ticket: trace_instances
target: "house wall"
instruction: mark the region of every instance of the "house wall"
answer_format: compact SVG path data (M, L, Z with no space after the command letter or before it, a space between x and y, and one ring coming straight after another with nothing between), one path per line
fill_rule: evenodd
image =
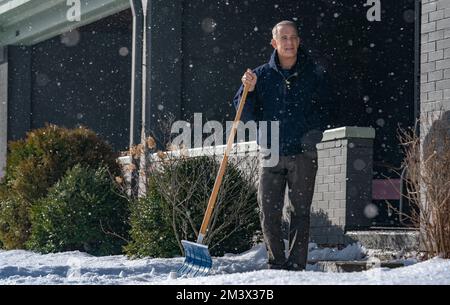
M420 134L421 152L423 153L432 131L436 125L444 123L450 133L450 0L422 0L421 7L421 12L420 77ZM422 204L426 204L427 200L424 192L422 192L421 197ZM425 244L421 243L422 250L425 250ZM440 121L440 118L444 118L444 122ZM424 185L421 185L422 189L426 189ZM424 234L423 227L420 233Z
M129 144L131 61L131 14L128 10L104 19L92 24L28 47L9 46L9 102L8 140L23 138L28 130L42 127L49 123L72 128L82 125L91 128L112 145L115 150L126 150Z
M23 138L32 127L31 123L32 117L31 92L32 88L31 67L31 48L23 46L10 46L8 49L8 128L8 140L17 140Z
M376 128L377 136L374 143L375 175L391 175L390 169L400 165L402 155L395 132L398 125L412 126L414 119L414 17L414 3L408 0L394 1L382 1L382 22L369 22L366 17L368 8L361 5L349 6L346 1L300 1L281 0L274 3L259 0L239 1L230 0L217 2L203 1L156 0L150 2L149 60L146 117L148 134L162 128L160 140L162 146L167 138L167 123L171 118L192 121L194 114L201 112L204 119L224 122L235 117L231 101L239 85L242 71L266 63L272 51L270 44L271 29L275 23L283 19L295 19L299 25L302 44L313 56L321 67L327 70L332 82L331 94L339 110L334 122L335 126L370 126ZM87 64L92 60L94 68L106 61L112 65L127 58L105 56L107 51L117 53L115 42L121 44L131 52L131 31L114 31L116 21L123 13L100 20L89 28L91 32L83 35L79 46L60 48L61 40L60 36L33 46L32 68L41 74L33 75L32 98L39 102L31 106L34 115L24 128L39 127L47 120L70 126L80 123L86 124L104 136L118 148L123 149L129 142L128 135L131 68L123 69L106 83L102 83L99 75L87 69L84 76L74 77L57 69L58 64L63 64L67 70L77 62L63 60L84 52ZM119 96L120 101L113 103L106 93L98 99L87 91L78 95L87 103L86 109L73 109L80 101L66 94L75 88L109 90L109 86L122 87L111 96ZM43 75L62 78L61 87L55 86L50 90L36 86L36 76L41 83L47 81ZM12 121L9 138L23 137L24 131ZM97 24L105 24L108 37L92 34ZM24 86L20 75L11 80L13 88ZM69 101L64 105L65 113L51 103L61 104L64 99ZM111 108L101 106L105 99L112 104ZM22 66L22 55L12 60ZM114 120L115 124L99 125L109 119ZM10 105L22 102L13 96ZM47 102L54 95L59 101ZM90 36L92 40L84 45L85 38ZM131 26L131 17L125 22ZM57 83L51 79L50 85ZM83 116L84 120L76 119Z
M424 139L434 122L441 113L450 111L450 0L441 0L437 1L429 0L422 0L421 37L421 75L420 79L421 85L420 101L421 113L421 138Z
M2 178L4 174L4 168L6 164L7 138L7 120L8 106L7 102L8 98L8 65L6 57L6 48L0 47L0 178Z

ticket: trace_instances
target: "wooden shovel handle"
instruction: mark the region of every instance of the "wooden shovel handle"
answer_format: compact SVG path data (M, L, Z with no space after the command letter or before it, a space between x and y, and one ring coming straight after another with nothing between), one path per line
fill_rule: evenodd
M210 219L214 208L216 203L217 197L223 178L227 166L228 160L228 156L232 148L234 142L234 138L236 133L238 124L240 120L249 89L249 86L244 86L244 89L232 127L227 143L226 149L222 160L220 166L209 201L207 207L199 234L199 239L200 243L201 243L209 225Z

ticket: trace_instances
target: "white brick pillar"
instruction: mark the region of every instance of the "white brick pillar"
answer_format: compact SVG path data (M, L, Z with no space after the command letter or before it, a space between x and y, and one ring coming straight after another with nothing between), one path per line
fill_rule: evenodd
M368 127L342 127L325 131L321 143L317 144L318 160L318 169L312 206L311 231L311 240L316 243L329 245L344 244L348 242L344 232L353 229L370 227L371 221L365 214L366 209L372 201L373 157L373 140L375 136L375 129Z
M421 31L421 67L420 65L421 75L420 79L421 85L420 103L421 117L421 135L425 136L433 117L442 111L450 111L450 0L422 0Z
M421 150L423 153L423 145L426 141L427 136L434 123L442 114L450 112L450 0L422 0L421 19L421 42L420 47L421 51L420 64L421 72L420 79L420 136L422 145Z

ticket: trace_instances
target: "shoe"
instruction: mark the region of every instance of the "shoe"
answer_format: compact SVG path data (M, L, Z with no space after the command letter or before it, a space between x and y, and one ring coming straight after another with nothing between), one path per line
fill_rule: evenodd
M267 264L268 269L273 270L283 270L284 268L284 264L270 263Z
M284 270L293 271L304 271L306 267L299 264L287 261L284 265L283 263L283 268Z

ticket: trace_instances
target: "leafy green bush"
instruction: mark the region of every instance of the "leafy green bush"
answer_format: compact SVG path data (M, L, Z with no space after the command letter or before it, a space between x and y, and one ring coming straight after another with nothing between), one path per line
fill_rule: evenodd
M213 157L197 157L165 160L148 173L149 181L147 192L147 197L131 205L131 231L132 241L126 248L128 255L140 257L144 256L171 257L182 254L181 239L195 241L203 219L209 197L212 190L219 165ZM222 255L226 253L238 253L249 249L253 245L255 236L260 228L255 187L249 179L233 164L229 163L205 241L208 245L212 255Z
M46 196L48 191L64 174L67 170L78 164L95 168L103 165L107 167L112 175L117 175L121 172L116 162L117 155L107 143L99 138L94 132L86 128L68 129L51 125L29 132L24 140L9 142L6 172L2 185L4 195L0 196L0 240L4 248L9 249L24 248L30 233L30 226L29 211L37 200Z
M106 168L102 167L96 170L76 165L73 169L69 170L59 183L50 189L49 194L44 198L38 201L31 209L31 220L32 226L31 235L27 244L30 249L46 253L51 252L72 251L77 250L96 255L103 255L118 254L122 252L122 247L126 244L127 233L129 229L128 222L129 213L128 212L127 199L120 195Z
M154 185L150 187L146 196L137 200L130 206L131 212L130 220L131 226L130 234L132 238L132 242L125 247L126 251L130 256L139 257L149 256L154 257L174 257L180 253L177 241L173 233L173 229L170 224L170 210L156 190Z
M24 201L14 196L6 196L0 199L0 243L2 248L12 249L23 248L23 246L26 241L29 234L30 225L27 206L24 206Z
M84 165L94 168L104 165L115 174L119 174L119 168L116 162L117 155L112 149L110 145L101 139L92 131L86 128L67 129L53 125L47 125L49 126L29 132L25 140L20 140L9 143L9 147L6 172L6 182L13 190L21 195L26 201L31 202L46 195L49 188L61 178L67 170L78 164Z

